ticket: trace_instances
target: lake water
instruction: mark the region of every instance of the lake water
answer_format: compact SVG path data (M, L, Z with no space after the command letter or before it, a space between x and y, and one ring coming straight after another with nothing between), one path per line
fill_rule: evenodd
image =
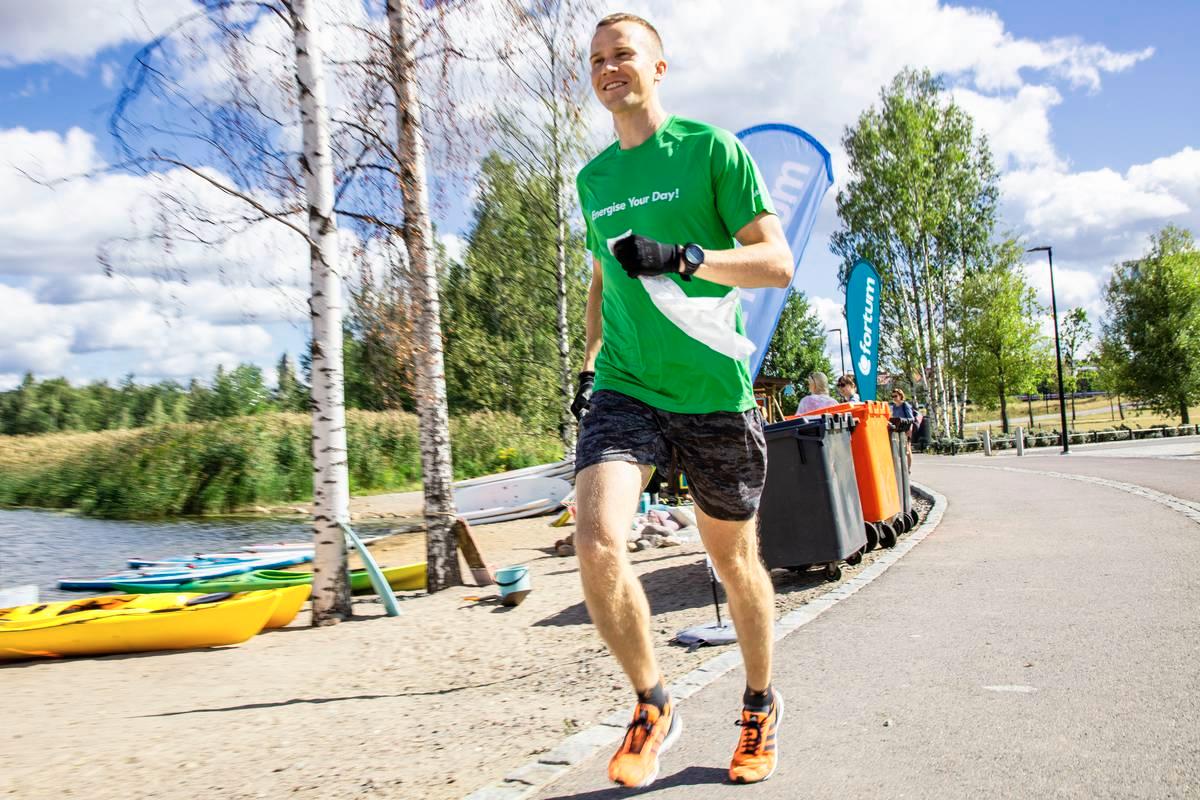
M311 538L311 530L306 520L250 517L200 518L164 521L121 521L93 519L67 513L29 510L0 510L0 588L26 584L39 585L41 599L57 599L87 595L57 590L56 582L66 576L98 576L127 569L126 559L134 557L157 559L194 553L231 551L255 543L307 541ZM383 523L355 525L355 529L367 534L386 532L390 527Z

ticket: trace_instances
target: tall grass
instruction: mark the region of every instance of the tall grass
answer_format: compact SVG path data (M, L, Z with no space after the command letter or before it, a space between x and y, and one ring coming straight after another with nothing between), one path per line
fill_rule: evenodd
M77 509L88 515L117 518L138 518L231 512L257 504L284 503L311 499L310 418L300 414L271 414L214 421L95 433L0 437L0 504ZM419 484L421 474L416 419L412 414L351 411L347 414L350 485L353 493L411 489ZM514 415L483 412L451 420L455 479L459 479L561 459L562 446L551 432L531 431Z

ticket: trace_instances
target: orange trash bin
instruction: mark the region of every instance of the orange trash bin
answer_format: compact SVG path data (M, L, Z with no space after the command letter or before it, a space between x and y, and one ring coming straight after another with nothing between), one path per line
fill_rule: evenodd
M819 409L812 414L828 414L851 413L859 423L850 438L857 482L864 517L868 530L868 545L877 543L885 547L894 546L899 530L896 523L901 512L901 502L898 491L889 425L891 410L890 403L878 401L844 403Z

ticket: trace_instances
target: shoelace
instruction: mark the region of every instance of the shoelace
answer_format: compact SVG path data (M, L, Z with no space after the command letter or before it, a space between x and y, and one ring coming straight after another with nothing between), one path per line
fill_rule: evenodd
M627 750L633 753L640 753L649 738L654 726L649 721L647 710L641 709L635 718L627 727L626 742L628 743Z
M756 755L759 751L762 741L762 723L766 719L766 715L751 714L748 720L737 720L736 725L742 728L740 750L743 755Z

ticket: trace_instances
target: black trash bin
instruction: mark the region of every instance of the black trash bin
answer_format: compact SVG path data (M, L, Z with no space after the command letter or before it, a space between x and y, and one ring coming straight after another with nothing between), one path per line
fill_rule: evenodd
M841 575L840 560L857 565L867 544L850 440L856 422L850 414L837 414L804 419L788 420L765 427L768 456L768 468L759 513L759 533L762 556L768 568L806 568L812 565L824 565L828 580L838 580Z
M909 431L912 427L912 420L894 417L889 420L889 430L891 431L892 449L898 492L902 502L901 516L902 532L908 532L914 528L918 520L917 513L913 510L907 452L907 446Z

